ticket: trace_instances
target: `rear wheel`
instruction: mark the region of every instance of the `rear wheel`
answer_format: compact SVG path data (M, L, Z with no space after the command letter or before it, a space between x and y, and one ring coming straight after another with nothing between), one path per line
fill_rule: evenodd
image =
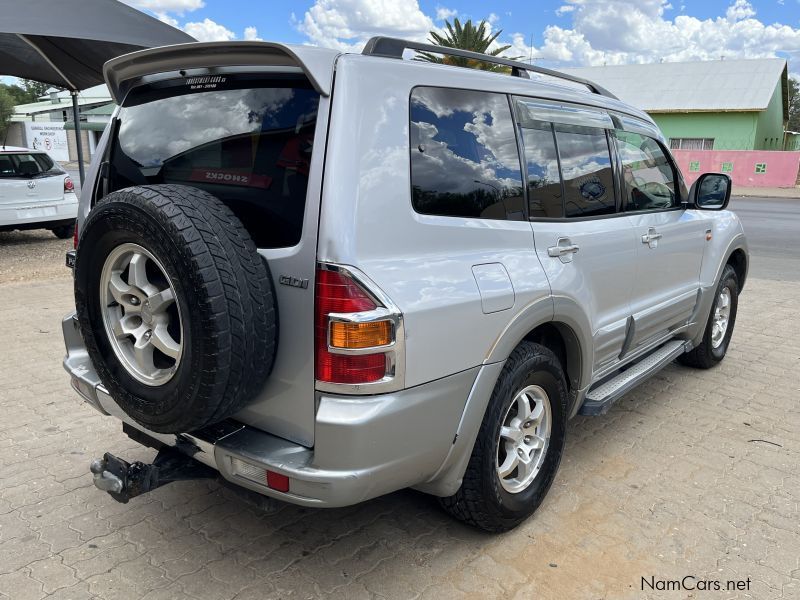
M74 225L67 225L56 227L51 229L52 233L59 239L68 239L73 237L74 229Z
M708 369L719 363L725 356L731 340L737 314L739 289L738 278L732 266L726 264L715 293L715 299L707 323L701 343L689 352L681 355L678 359L682 364L697 368Z
M456 518L476 527L493 532L507 531L521 523L539 507L552 483L559 466L565 442L567 404L568 397L564 374L558 359L549 349L531 342L524 342L512 352L499 377L488 406L460 489L453 496L439 500L444 509Z

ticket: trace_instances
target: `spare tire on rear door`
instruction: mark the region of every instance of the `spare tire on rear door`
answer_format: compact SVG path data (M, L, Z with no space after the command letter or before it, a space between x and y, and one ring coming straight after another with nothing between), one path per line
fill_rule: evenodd
M262 388L272 367L276 347L275 304L269 270L240 221L219 199L197 188L175 185L154 185L123 189L109 194L93 208L82 228L75 266L75 293L77 313L86 347L103 383L117 403L136 423L161 434L191 431L222 420L240 410Z

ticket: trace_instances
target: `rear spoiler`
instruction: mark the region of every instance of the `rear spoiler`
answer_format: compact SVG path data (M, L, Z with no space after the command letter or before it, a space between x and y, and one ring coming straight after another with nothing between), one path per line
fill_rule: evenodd
M174 45L142 50L124 55L106 62L103 68L104 77L112 97L117 104L121 104L128 92L147 76L174 71L233 66L284 66L300 68L317 91L324 96L330 96L335 61L341 52L335 50L308 46L253 41L233 42L203 42Z

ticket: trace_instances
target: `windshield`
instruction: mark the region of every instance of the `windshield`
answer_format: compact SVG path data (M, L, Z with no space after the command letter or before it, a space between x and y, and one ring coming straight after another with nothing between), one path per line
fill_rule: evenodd
M147 88L132 97L119 112L116 142L112 150L112 189L144 184L177 183L202 188L218 197L230 207L253 234L252 222L262 223L254 236L259 247L276 247L296 244L300 240L319 96L303 79L268 81L223 76L215 78L190 78L172 81L160 89ZM207 79L223 80L210 83L194 82Z
M54 161L46 154L40 153L2 153L0 156L0 178L30 178L53 175L63 174L65 172L55 165Z

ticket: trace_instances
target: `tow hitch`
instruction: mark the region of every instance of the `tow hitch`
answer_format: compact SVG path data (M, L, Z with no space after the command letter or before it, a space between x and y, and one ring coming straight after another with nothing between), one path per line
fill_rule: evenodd
M130 463L109 453L105 453L102 459L94 459L90 466L95 486L99 489L108 492L117 502L126 503L132 498L146 493L173 482L185 480L217 478L219 475L217 471L168 446L159 451L152 464L146 464L139 461Z

